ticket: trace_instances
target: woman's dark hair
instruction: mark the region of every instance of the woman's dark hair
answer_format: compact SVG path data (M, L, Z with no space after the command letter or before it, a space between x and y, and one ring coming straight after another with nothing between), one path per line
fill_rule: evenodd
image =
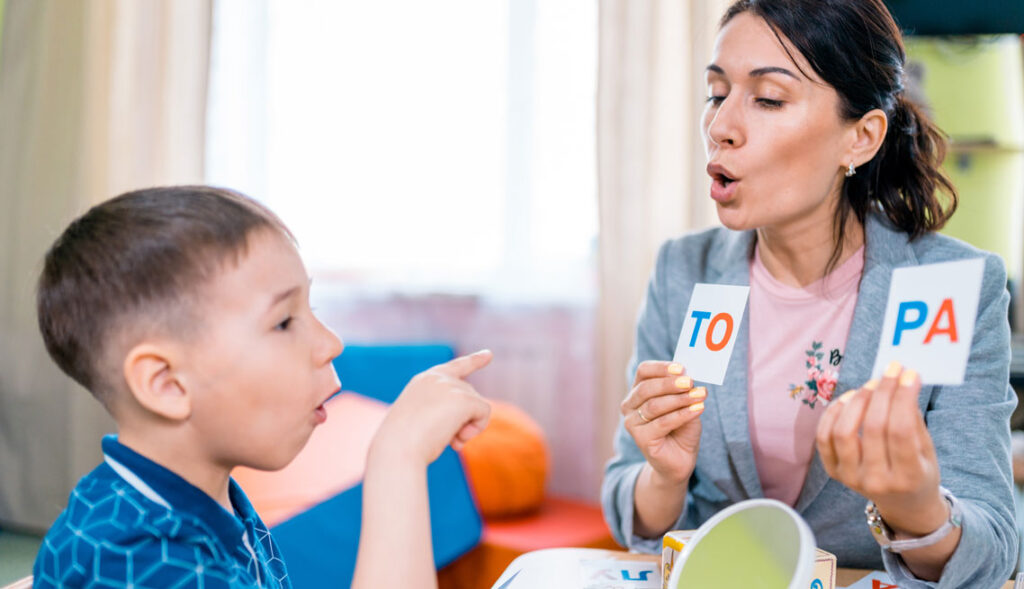
M852 212L862 224L873 207L879 208L893 224L913 238L942 227L955 210L958 200L956 189L940 169L946 150L946 138L918 105L904 94L905 52L899 28L881 0L739 0L729 7L719 25L723 26L738 15L747 11L760 17L771 27L788 53L784 37L803 55L818 76L837 91L840 99L840 116L847 120L857 120L872 109L881 109L887 115L889 126L881 148L871 160L858 168L855 175L846 179L834 221L836 243L828 268L833 268L841 253L847 219ZM945 208L938 195L939 190L948 194L950 203Z

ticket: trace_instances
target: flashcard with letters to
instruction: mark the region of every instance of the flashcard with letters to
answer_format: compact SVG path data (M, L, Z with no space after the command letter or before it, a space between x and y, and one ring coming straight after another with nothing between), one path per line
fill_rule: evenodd
M662 577L659 573L659 562L630 561L611 559L591 559L580 561L580 587L584 589L662 589Z
M923 384L962 384L964 376L977 315L984 264L983 258L894 269L892 277L880 341L872 375L878 379L890 362L895 361L918 372Z
M686 374L695 380L718 385L722 384L732 354L746 306L749 290L748 286L701 284L695 285L678 339L673 360L685 366Z

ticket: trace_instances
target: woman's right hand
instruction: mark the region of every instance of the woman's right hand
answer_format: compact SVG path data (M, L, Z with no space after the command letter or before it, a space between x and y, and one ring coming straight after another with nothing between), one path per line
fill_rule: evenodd
M683 365L662 361L645 361L638 366L633 387L621 405L625 426L657 477L666 485L682 485L687 482L695 467L701 432L700 416L703 412L707 392L705 387L693 387L693 379L685 375Z

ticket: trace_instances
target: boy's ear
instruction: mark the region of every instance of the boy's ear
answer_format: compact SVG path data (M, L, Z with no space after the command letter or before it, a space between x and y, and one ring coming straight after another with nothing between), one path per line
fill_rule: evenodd
M130 393L141 406L152 413L173 421L183 421L191 415L191 399L179 380L175 371L176 365L172 348L151 342L145 342L137 345L130 350L124 361L124 375Z

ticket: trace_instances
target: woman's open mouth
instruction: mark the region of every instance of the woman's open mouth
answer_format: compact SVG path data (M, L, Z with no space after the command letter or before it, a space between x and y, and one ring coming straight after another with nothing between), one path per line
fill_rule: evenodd
M730 174L728 170L721 166L710 163L707 170L712 179L711 192L710 197L717 202L725 202L731 199L735 192L736 186L739 180Z

